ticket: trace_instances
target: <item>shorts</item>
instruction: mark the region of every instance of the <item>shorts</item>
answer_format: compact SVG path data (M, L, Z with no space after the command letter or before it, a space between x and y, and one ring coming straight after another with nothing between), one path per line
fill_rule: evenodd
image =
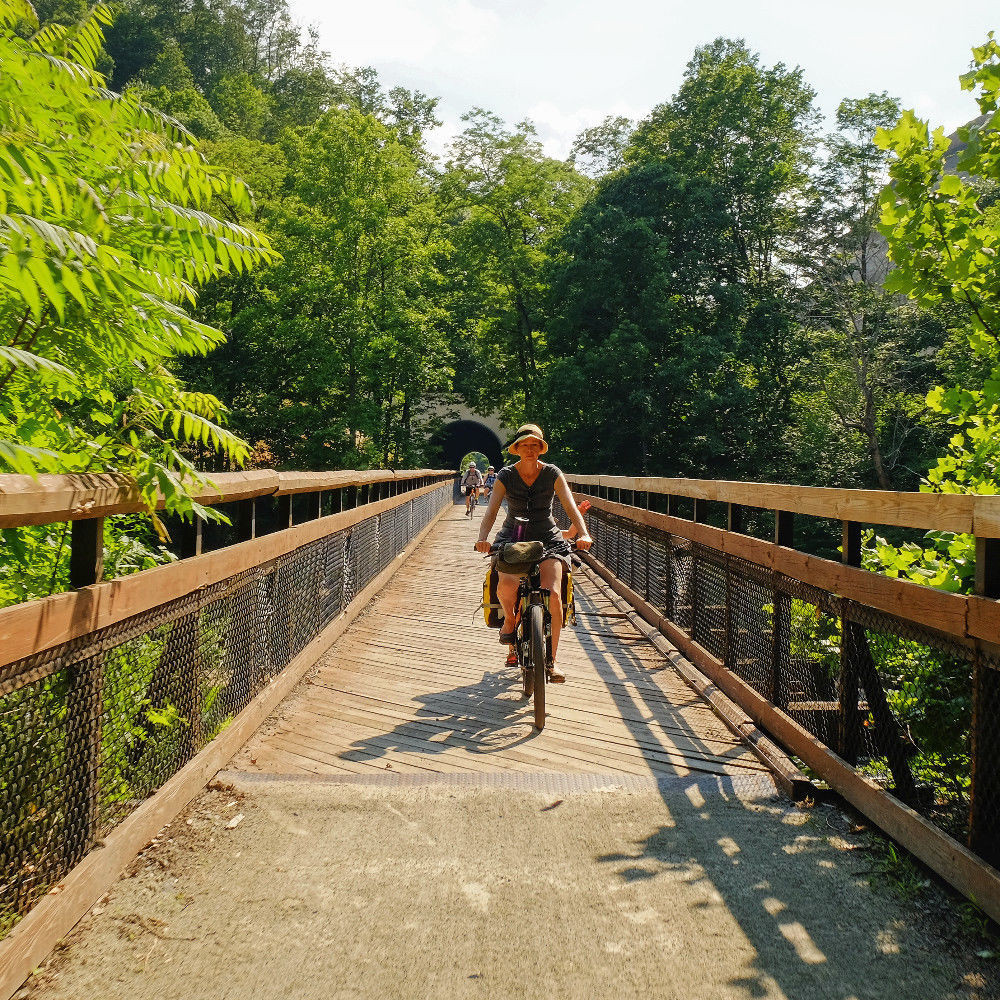
M465 496L469 496L473 494L479 487L473 486L464 486Z

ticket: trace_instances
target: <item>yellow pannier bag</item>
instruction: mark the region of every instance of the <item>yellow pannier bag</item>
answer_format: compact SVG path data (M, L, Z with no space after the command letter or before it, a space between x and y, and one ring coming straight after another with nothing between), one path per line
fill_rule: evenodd
M503 625L502 609L497 596L497 587L499 575L494 563L491 563L484 578L483 593L483 609L486 626L492 628L499 628ZM572 573L567 570L562 577L563 625L575 623L575 619L573 603L573 588Z
M492 561L485 576L483 590L483 608L486 625L491 628L500 628L503 622L502 609L497 596L498 573Z

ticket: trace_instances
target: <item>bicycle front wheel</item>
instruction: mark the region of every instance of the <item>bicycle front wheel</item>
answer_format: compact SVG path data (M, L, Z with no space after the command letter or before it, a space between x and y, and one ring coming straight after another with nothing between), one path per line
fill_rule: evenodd
M545 697L546 691L545 658L546 646L544 632L544 609L542 605L530 605L529 629L531 658L531 667L534 679L533 689L534 707L534 722L537 729L543 729L545 721Z

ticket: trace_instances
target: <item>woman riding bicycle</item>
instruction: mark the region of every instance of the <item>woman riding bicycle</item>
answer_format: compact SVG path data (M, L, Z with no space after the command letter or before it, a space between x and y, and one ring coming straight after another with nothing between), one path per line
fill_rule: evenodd
M483 482L483 476L474 462L470 462L467 470L461 481L461 486L466 498L466 515L472 517L477 498L478 491Z
M578 533L575 545L584 552L591 547L592 542L564 475L556 466L538 461L549 450L541 430L535 423L520 426L506 450L518 458L517 462L500 470L474 548L481 552L496 552L502 544L515 540L516 531L523 527L523 536L517 540L543 542L545 546L540 564L541 586L549 591L553 661L556 655L562 622L562 573L569 570L572 543L564 538L552 515L553 499L556 494ZM498 641L507 645L514 642L515 603L520 576L500 573L497 590L498 599L503 609L504 621ZM507 517L491 546L487 539L504 497L508 505ZM566 676L552 664L548 678L555 683L563 682Z

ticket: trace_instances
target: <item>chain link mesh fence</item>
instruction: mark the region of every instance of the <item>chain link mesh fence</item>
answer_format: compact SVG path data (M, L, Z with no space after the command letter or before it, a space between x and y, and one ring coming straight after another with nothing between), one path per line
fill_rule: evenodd
M593 507L586 516L596 558L731 671L855 767L997 866L1000 861L1000 844L995 834L1000 822L1000 771L993 750L1000 744L1000 660L960 640L845 599L742 559ZM984 743L976 766L975 739ZM981 717L973 723L973 700Z
M104 836L205 746L359 594L451 500L451 481L438 489L190 595L0 669L0 938Z

